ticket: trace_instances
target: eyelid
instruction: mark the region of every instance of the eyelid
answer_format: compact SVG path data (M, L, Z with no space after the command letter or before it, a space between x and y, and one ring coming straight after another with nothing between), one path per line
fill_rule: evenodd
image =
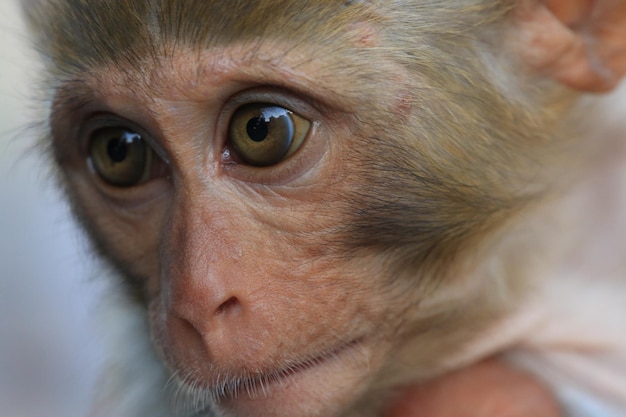
M303 97L302 95L283 88L274 88L267 85L262 87L253 87L242 91L227 100L222 107L221 114L230 120L235 111L242 106L254 103L266 103L275 105L279 107L283 107L297 114L306 119L311 120L318 119L320 112L317 102Z

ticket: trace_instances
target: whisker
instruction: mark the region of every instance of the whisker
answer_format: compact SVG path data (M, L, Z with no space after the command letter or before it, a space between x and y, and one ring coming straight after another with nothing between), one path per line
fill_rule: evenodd
M211 365L207 372L211 376L210 381L206 382L206 377L201 377L192 371L185 373L178 371L173 372L165 385L165 389L170 392L174 408L178 412L177 415L201 417L206 414L211 415L212 410L222 402L237 399L240 395L244 395L251 399L260 398L268 398L274 389L283 389L293 382L290 377L327 362L339 358L343 352L349 351L354 359L368 357L357 348L360 342L356 339L350 342L341 342L340 347L297 361L287 362L277 369L265 372L258 370L236 373L230 370Z

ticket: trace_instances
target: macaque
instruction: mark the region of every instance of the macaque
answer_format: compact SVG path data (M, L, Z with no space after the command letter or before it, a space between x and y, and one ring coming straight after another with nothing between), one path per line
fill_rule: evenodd
M626 69L626 2L569 0L350 1L320 0L28 0L24 5L37 47L45 59L51 150L75 212L99 251L123 280L134 301L144 309L152 343L167 372L167 380L145 398L172 395L170 415L261 417L409 417L418 414L405 393L488 358L537 376L566 414L610 416L626 414L626 273L624 235L625 181L620 157L625 150L618 130L600 134L604 109L599 93L614 91ZM605 414L584 414L591 403Z

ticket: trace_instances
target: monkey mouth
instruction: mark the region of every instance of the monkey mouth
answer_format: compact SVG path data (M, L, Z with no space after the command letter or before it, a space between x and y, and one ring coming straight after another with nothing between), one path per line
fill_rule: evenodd
M341 362L343 357L350 352L356 351L363 341L358 338L351 341L304 359L292 361L278 368L255 371L243 370L236 372L225 370L213 371L217 374L209 385L196 383L194 378L181 378L175 377L177 388L175 401L188 408L189 404L194 404L194 410L185 410L185 412L191 411L198 416L208 412L216 405L226 406L239 400L250 399L269 398L272 393L286 389L296 383L299 377L316 368Z

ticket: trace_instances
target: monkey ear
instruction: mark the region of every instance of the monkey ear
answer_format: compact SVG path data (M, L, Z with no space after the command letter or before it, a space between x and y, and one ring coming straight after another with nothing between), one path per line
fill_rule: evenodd
M615 87L626 72L626 0L520 0L518 4L516 40L524 61L532 68L574 89L589 92L601 92L608 91Z

